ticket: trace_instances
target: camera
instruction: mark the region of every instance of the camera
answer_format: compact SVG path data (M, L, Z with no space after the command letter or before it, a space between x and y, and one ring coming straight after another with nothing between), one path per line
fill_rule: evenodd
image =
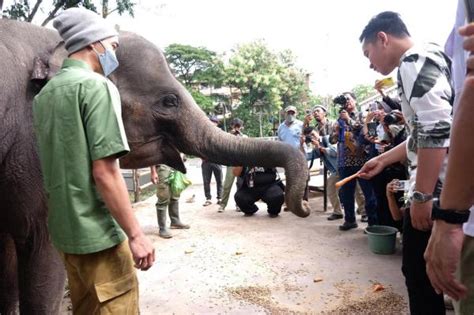
M313 139L312 136L313 135L306 135L305 138L305 143L307 144L311 143Z
M388 114L384 117L384 123L388 125L394 124L398 124L401 120L399 116L395 115L392 111L392 113Z
M343 94L338 96L332 101L336 104L338 104L342 107L345 107L348 101L348 98Z

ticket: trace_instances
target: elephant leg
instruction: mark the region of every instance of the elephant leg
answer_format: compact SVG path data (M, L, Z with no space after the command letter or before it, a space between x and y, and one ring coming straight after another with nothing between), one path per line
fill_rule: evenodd
M39 251L34 251L26 244L17 244L18 270L19 275L20 303L20 310L21 314L59 314L59 312L64 294L65 282L65 269L57 251L55 250L50 242L45 242L41 247Z
M17 266L17 261L14 241L10 235L6 233L0 233L0 309L0 314L16 314L16 312L18 301L18 289Z

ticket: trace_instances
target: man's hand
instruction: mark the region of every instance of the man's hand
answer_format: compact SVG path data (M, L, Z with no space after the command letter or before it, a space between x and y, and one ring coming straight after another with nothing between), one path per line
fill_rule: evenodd
M371 111L372 112L369 112L365 118L365 123L369 123L370 122L374 119L375 115L375 112Z
M153 246L149 239L142 233L134 238L129 238L129 244L135 264L134 267L143 271L148 270L153 264L155 260L155 251Z
M300 146L303 146L305 142L305 136L306 135L302 134L300 136Z
M464 236L461 224L450 224L440 220L436 220L434 224L432 233L427 247L424 254L426 262L426 268L428 276L435 290L438 294L442 292L447 294L455 300L465 297L467 290L465 286L457 281L454 275L460 259Z
M156 185L157 183L158 185L159 180L158 176L155 172L154 174L151 174L151 179L152 183Z
M431 219L432 205L432 200L422 203L415 202L411 202L410 209L410 214L413 227L418 230L423 231L429 231L432 227L433 223Z
M313 115L311 114L307 114L304 119L304 126L309 126L310 121L313 119Z
M364 179L370 179L374 176L380 173L385 167L385 165L382 160L378 157L375 157L370 160L364 164L364 165L359 172L359 177L363 178Z
M385 94L383 90L384 85L382 80L376 80L374 88L377 90L382 97L385 97Z
M342 110L344 111L341 111L339 116L340 118L341 119L347 122L348 122L350 118L348 112L346 110Z

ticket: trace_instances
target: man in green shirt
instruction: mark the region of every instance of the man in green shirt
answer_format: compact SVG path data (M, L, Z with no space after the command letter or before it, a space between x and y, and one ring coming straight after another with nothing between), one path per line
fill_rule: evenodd
M48 226L52 241L60 253L67 270L74 313L138 314L138 284L133 266L145 271L152 266L155 258L153 245L142 231L133 213L124 181L119 169L117 159L129 151L121 117L120 97L117 89L111 81L106 78L119 65L114 53L119 45L117 32L98 15L85 9L75 8L64 11L56 18L53 25L64 40L69 56L64 62L60 71L48 83L36 97L33 106L35 127L49 210ZM125 241L124 231L128 238L128 247Z

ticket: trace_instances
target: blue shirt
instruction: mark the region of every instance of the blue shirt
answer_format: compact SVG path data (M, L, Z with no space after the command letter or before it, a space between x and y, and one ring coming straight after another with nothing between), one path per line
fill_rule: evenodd
M300 145L300 137L302 130L303 126L303 122L299 120L296 120L291 124L289 126L284 122L279 126L278 131L278 138L279 140L289 144L294 147L294 148L299 149Z

